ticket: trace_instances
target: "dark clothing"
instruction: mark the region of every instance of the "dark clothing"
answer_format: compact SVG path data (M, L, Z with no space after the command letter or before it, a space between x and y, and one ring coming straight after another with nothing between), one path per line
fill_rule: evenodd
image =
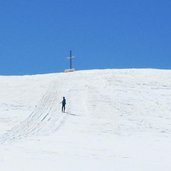
M65 112L65 105L63 105L62 108L62 112Z
M65 111L66 99L64 98L63 97L62 104L62 112L66 112Z
M64 98L62 102L62 105L66 105L66 99Z

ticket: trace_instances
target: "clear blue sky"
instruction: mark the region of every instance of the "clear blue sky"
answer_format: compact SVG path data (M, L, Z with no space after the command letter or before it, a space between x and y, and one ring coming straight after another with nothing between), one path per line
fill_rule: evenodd
M17 75L42 73L61 72L68 67L68 62L66 58L69 54L70 48L76 57L74 63L74 67L79 70L81 69L112 68L158 68L171 69L171 0L83 0L0 0L0 75Z

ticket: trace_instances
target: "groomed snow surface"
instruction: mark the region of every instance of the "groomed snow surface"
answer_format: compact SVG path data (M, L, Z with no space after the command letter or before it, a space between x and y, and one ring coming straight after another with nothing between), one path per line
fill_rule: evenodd
M0 76L0 171L171 171L171 70L139 69L123 69L121 70L102 70L80 71L69 73L64 73L28 76ZM64 95L67 101L67 109L65 114L61 112L61 102Z

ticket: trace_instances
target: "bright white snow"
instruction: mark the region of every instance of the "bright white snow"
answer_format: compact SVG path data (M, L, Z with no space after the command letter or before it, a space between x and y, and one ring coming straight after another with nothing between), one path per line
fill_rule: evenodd
M44 75L7 77L3 76L0 77L0 171L100 171L171 171L171 165L170 159L171 153L171 70L139 69L123 69L121 70L102 70L80 71L70 73L48 74ZM67 113L61 113L61 102L64 95L67 100Z

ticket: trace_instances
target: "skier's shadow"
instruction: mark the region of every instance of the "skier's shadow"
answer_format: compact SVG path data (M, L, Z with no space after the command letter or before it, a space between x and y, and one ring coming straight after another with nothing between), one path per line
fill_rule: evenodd
M79 116L79 115L68 112L65 112L66 114L74 116Z

